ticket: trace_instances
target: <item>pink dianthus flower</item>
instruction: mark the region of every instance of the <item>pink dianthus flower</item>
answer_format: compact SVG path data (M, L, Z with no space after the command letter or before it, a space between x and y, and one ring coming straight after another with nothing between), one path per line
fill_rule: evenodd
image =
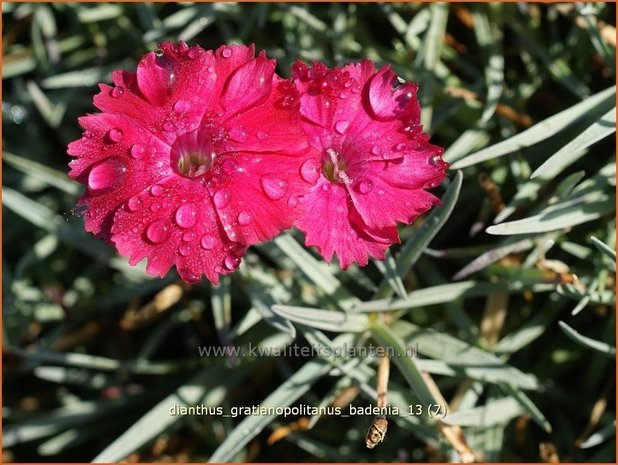
M366 266L369 256L383 259L389 246L399 241L396 223L410 223L440 201L425 189L440 185L448 164L442 160L443 149L429 143L429 135L423 133L420 123L420 106L416 95L417 85L410 83L401 83L388 65L376 72L372 61L364 60L360 63L332 69L317 61L312 68L299 61L292 66L293 81L300 94L301 125L309 139L310 149L301 168L301 176L306 183L308 191L302 198L302 209L295 225L305 233L307 246L316 246L324 258L330 261L335 253L343 269L354 263Z
M94 104L102 112L80 118L84 136L69 144L68 153L76 157L70 164L70 176L88 186L79 204L85 206L85 226L87 230L109 241L134 264L147 257L147 273L163 276L175 265L181 278L188 282L197 282L203 274L215 284L221 275L230 273L237 268L249 245L271 238L294 222L297 199L291 195L301 189L304 182L298 175L307 143L298 123L298 114L295 87L275 74L275 63L262 53L255 57L253 46L222 46L214 52L180 43L161 43L158 52L150 52L138 63L137 72L115 71L112 76L114 86L100 85L101 92L94 97Z

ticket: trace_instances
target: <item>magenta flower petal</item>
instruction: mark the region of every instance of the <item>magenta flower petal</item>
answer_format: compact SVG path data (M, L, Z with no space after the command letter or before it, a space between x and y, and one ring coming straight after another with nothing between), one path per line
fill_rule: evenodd
M383 68L370 78L368 89L368 100L369 106L375 118L381 120L387 120L404 117L415 111L414 120L420 116L418 101L416 97L417 85L408 83L401 85L398 81L397 77L388 66Z
M101 92L94 97L94 105L103 112L119 113L127 116L162 140L171 145L178 134L193 130L199 126L203 116L209 112L216 111L217 93L212 90L217 88L218 79L215 70L215 58L212 52L199 48L165 43L160 45L159 56L152 51L139 63L137 75L127 72L116 72L112 75L115 87L100 84Z
M301 158L292 156L281 156L273 157L269 154L238 153L233 156L226 156L222 162L220 182L211 184L211 193L220 221L229 240L251 244L270 239L291 225L297 212L298 202L297 193L304 189L304 182L299 175Z
M229 152L274 152L282 154L295 154L306 151L309 146L308 141L299 123L297 93L295 89L289 87L291 83L275 77L272 91L264 102L258 106L253 107L241 112L226 120L229 137L222 144L222 150ZM297 163L304 161L299 158Z
M113 217L114 210L120 206L123 201L151 184L161 177L171 174L170 166L158 166L158 154L163 154L169 151L169 147L139 126L132 120L121 115L107 114L98 114L80 118L80 124L85 128L84 137L69 144L68 153L76 158L68 164L71 168L69 175L88 186L84 195L80 200L80 205L87 205L88 209L84 213L86 230L109 240L109 231Z
M225 111L225 116L230 117L243 110L257 105L265 99L271 92L275 65L273 60L268 60L262 52L257 58L247 62L234 71L228 79L221 98L221 103ZM247 87L247 82L253 82L251 86Z
M322 177L309 193L302 200L304 207L310 206L312 214L304 214L297 223L297 227L306 233L306 246L317 246L320 253L327 261L331 261L334 254L338 256L340 266L345 269L354 262L362 266L368 263L369 255L383 260L386 251L391 244L399 241L396 227L390 227L379 229L370 227L366 225L349 200L347 190L344 186L333 183Z
M195 188L193 181L175 176L170 176L149 187L126 201L115 213L111 239L118 249L120 253L128 257L131 264L135 264L146 257L148 261L147 270L149 274L164 276L174 264L182 279L191 283L199 281L203 273L212 283L217 283L219 275L232 273L238 266L247 248L235 242L228 240L222 231L211 199Z
M316 246L328 261L336 253L343 268L353 262L364 265L370 256L382 259L387 248L398 240L396 223L409 224L440 201L425 189L437 186L445 176L447 165L441 158L443 150L429 143L420 125L420 110L414 84L400 83L388 66L375 72L373 63L366 59L358 64L332 69L316 62L311 68L299 61L293 65L294 82L300 94L301 124L312 146L304 163L308 193L304 196L300 215L295 224L305 232L307 244Z
M174 265L185 282L194 282L204 275L212 282L236 269L248 246L272 237L292 225L296 216L298 200L292 195L302 190L303 182L298 174L309 144L299 124L298 94L293 85L274 74L274 63L262 53L256 59L253 46L222 46L214 52L181 44L161 43L158 53L149 53L139 62L137 73L113 72L114 87L103 85L93 102L104 113L80 119L85 131L83 137L69 145L69 153L77 158L71 162L71 176L89 187L79 203L85 207L86 229L112 242L133 263L148 258L147 273L162 276Z
M137 70L137 78L138 86L141 92L151 104L159 106L164 104L169 97L176 78L174 70L174 62L164 56L157 56L154 52L150 52L139 62Z

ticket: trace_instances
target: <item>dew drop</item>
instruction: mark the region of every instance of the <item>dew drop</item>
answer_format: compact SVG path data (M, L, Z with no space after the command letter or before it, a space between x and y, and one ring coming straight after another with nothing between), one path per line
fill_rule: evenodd
M381 189L379 190L378 191L378 195L384 195L385 193L385 191Z
M191 228L196 225L197 221L197 210L193 204L186 204L179 207L176 212L175 217L176 223L182 228L187 229Z
M228 255L224 260L224 264L225 268L231 271L237 268L240 263L240 259L236 256L232 255Z
M163 187L157 183L150 188L150 192L152 196L158 197L162 195L163 193Z
M197 47L193 47L195 48L192 48L188 51L187 56L191 59L196 59L200 55L200 51Z
M301 165L300 172L301 177L307 182L311 184L315 184L318 180L319 176L318 168L315 161L312 159L308 159Z
M329 192L331 190L331 186L330 183L326 183L322 185L322 190L325 192Z
M224 47L221 53L224 58L228 58L232 55L232 51L230 48L226 47Z
M139 145L133 145L130 150L130 153L132 157L136 159L140 159L144 157L146 150L143 146Z
M222 164L222 168L223 172L229 175L233 174L236 170L237 167L235 162L228 158L224 160Z
M136 211L140 209L142 204L142 200L137 196L134 196L129 199L127 203L127 206L130 211Z
M156 212L160 210L161 206L159 203L153 203L152 205L151 203L150 209L152 212Z
M231 224L226 224L225 226L224 224L224 229L229 239L233 241L236 241L237 237L237 233L236 231Z
M292 95L287 95L281 99L281 106L284 108L291 108L296 102L296 98Z
M358 187L361 194L368 194L373 188L373 182L368 179L364 179L359 183Z
M278 200L284 197L288 189L288 184L285 180L278 177L274 175L263 175L260 180L261 186L266 196L272 200Z
M185 256L185 257L189 255L191 251L191 247L189 244L185 243L181 243L178 248L178 253L183 256Z
M174 131L175 127L175 126L172 122L168 121L163 124L163 129L166 131L170 131L168 132Z
M230 135L231 139L237 142L244 142L248 139L248 135L246 131L243 127L240 126L232 128L229 132L229 137Z
M287 203L288 203L288 206L293 207L297 206L299 202L298 197L293 195L294 196L290 196Z
M121 129L117 128L113 128L107 133L108 137L111 141L116 143L121 141L123 137L123 132Z
M215 206L219 208L225 208L230 202L230 196L229 192L225 189L221 189L215 193L213 198Z
M239 224L245 226L251 223L252 219L250 213L246 211L241 211L238 215L237 219Z
M214 74L215 68L213 66L209 66L208 68L207 66L207 72L212 74L213 72Z
M267 133L263 131L257 131L256 135L257 139L262 141L267 139L269 137Z
M195 240L196 236L195 232L191 231L185 231L182 235L181 237L184 242L191 242Z
M347 130L350 124L350 122L346 120L339 120L335 125L335 129L339 134L343 135Z
M402 143L397 144L395 148L399 151L403 151L407 150L408 147L407 144L402 142Z
M201 237L200 241L200 245L203 249L208 250L210 250L214 248L217 242L216 238L212 235L208 234L206 234Z
M179 100L175 102L173 106L173 110L179 113L183 113L188 111L191 107L191 103L189 101L183 100Z
M379 146L375 145L374 145L371 150L371 153L374 155L380 155L382 152L381 148Z
M429 163L437 168L441 170L448 168L449 164L443 160L440 156L434 156L429 159Z
M170 226L167 220L161 219L157 220L150 224L146 230L146 237L152 242L156 244L162 243L169 237L170 233Z
M93 166L88 176L88 187L94 191L100 191L113 188L121 182L126 172L126 166L124 160L117 157L113 157L104 160Z
M117 98L123 95L124 93L124 88L121 86L117 86L119 87L114 87L111 92L111 96L115 98Z
M188 269L180 268L177 270L180 277L186 282L192 284L199 282L200 278L200 274L198 274Z

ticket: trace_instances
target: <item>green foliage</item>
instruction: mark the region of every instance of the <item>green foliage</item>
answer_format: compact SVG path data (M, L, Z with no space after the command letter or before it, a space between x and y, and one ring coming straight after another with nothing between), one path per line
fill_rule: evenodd
M549 5L530 4L124 3L3 3L3 208L4 448L8 458L24 462L152 460L171 461L448 461L460 458L429 415L407 415L409 406L440 403L435 391L456 405L443 419L446 424L460 425L470 447L486 461L538 461L540 443L552 443L563 461L615 461L615 98L615 4L596 3ZM452 165L449 179L435 191L443 203L412 226L401 227L402 243L392 248L386 261L343 271L303 246L297 230L251 249L239 272L217 285L180 286L176 274L155 280L85 232L74 207L82 187L67 177L66 144L80 135L76 117L92 111L97 82L108 82L112 69L130 68L159 41L181 39L213 49L224 43L253 43L277 59L283 76L296 58L339 64L368 57L381 66L389 63L401 78L419 83L423 122ZM376 405L376 356L360 350L379 345L394 350L387 401L401 410L391 421L384 443L369 451L363 442L372 416L309 416L247 415L171 415L169 407L204 405L229 413L233 406L327 406L346 399L356 406ZM314 349L309 355L249 356L250 347L278 352L292 345ZM588 425L595 403L605 400L608 406ZM209 355L200 354L199 347L222 349Z

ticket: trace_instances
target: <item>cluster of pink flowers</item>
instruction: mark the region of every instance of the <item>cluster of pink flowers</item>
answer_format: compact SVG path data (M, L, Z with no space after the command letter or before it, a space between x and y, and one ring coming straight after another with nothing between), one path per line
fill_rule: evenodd
M292 67L292 78L286 80L275 74L275 61L260 53L256 58L254 46L225 45L213 51L182 43L161 43L158 51L145 54L135 72L117 71L112 74L113 86L102 84L93 104L102 112L84 116L79 121L84 130L81 138L69 144L68 153L72 156L70 176L88 186L78 205L85 206L85 229L110 242L134 265L146 257L148 274L163 276L174 266L185 282L196 283L203 275L212 282L236 270L249 246L270 239L294 225L305 233L307 246L315 246L328 262L336 254L343 269L354 263L366 265L370 256L383 260L389 245L399 242L397 223L410 223L440 201L425 190L440 184L448 166L441 158L442 149L428 142L429 136L422 131L416 84L402 84L388 66L376 71L371 60L332 69L317 61L312 67L297 61Z

